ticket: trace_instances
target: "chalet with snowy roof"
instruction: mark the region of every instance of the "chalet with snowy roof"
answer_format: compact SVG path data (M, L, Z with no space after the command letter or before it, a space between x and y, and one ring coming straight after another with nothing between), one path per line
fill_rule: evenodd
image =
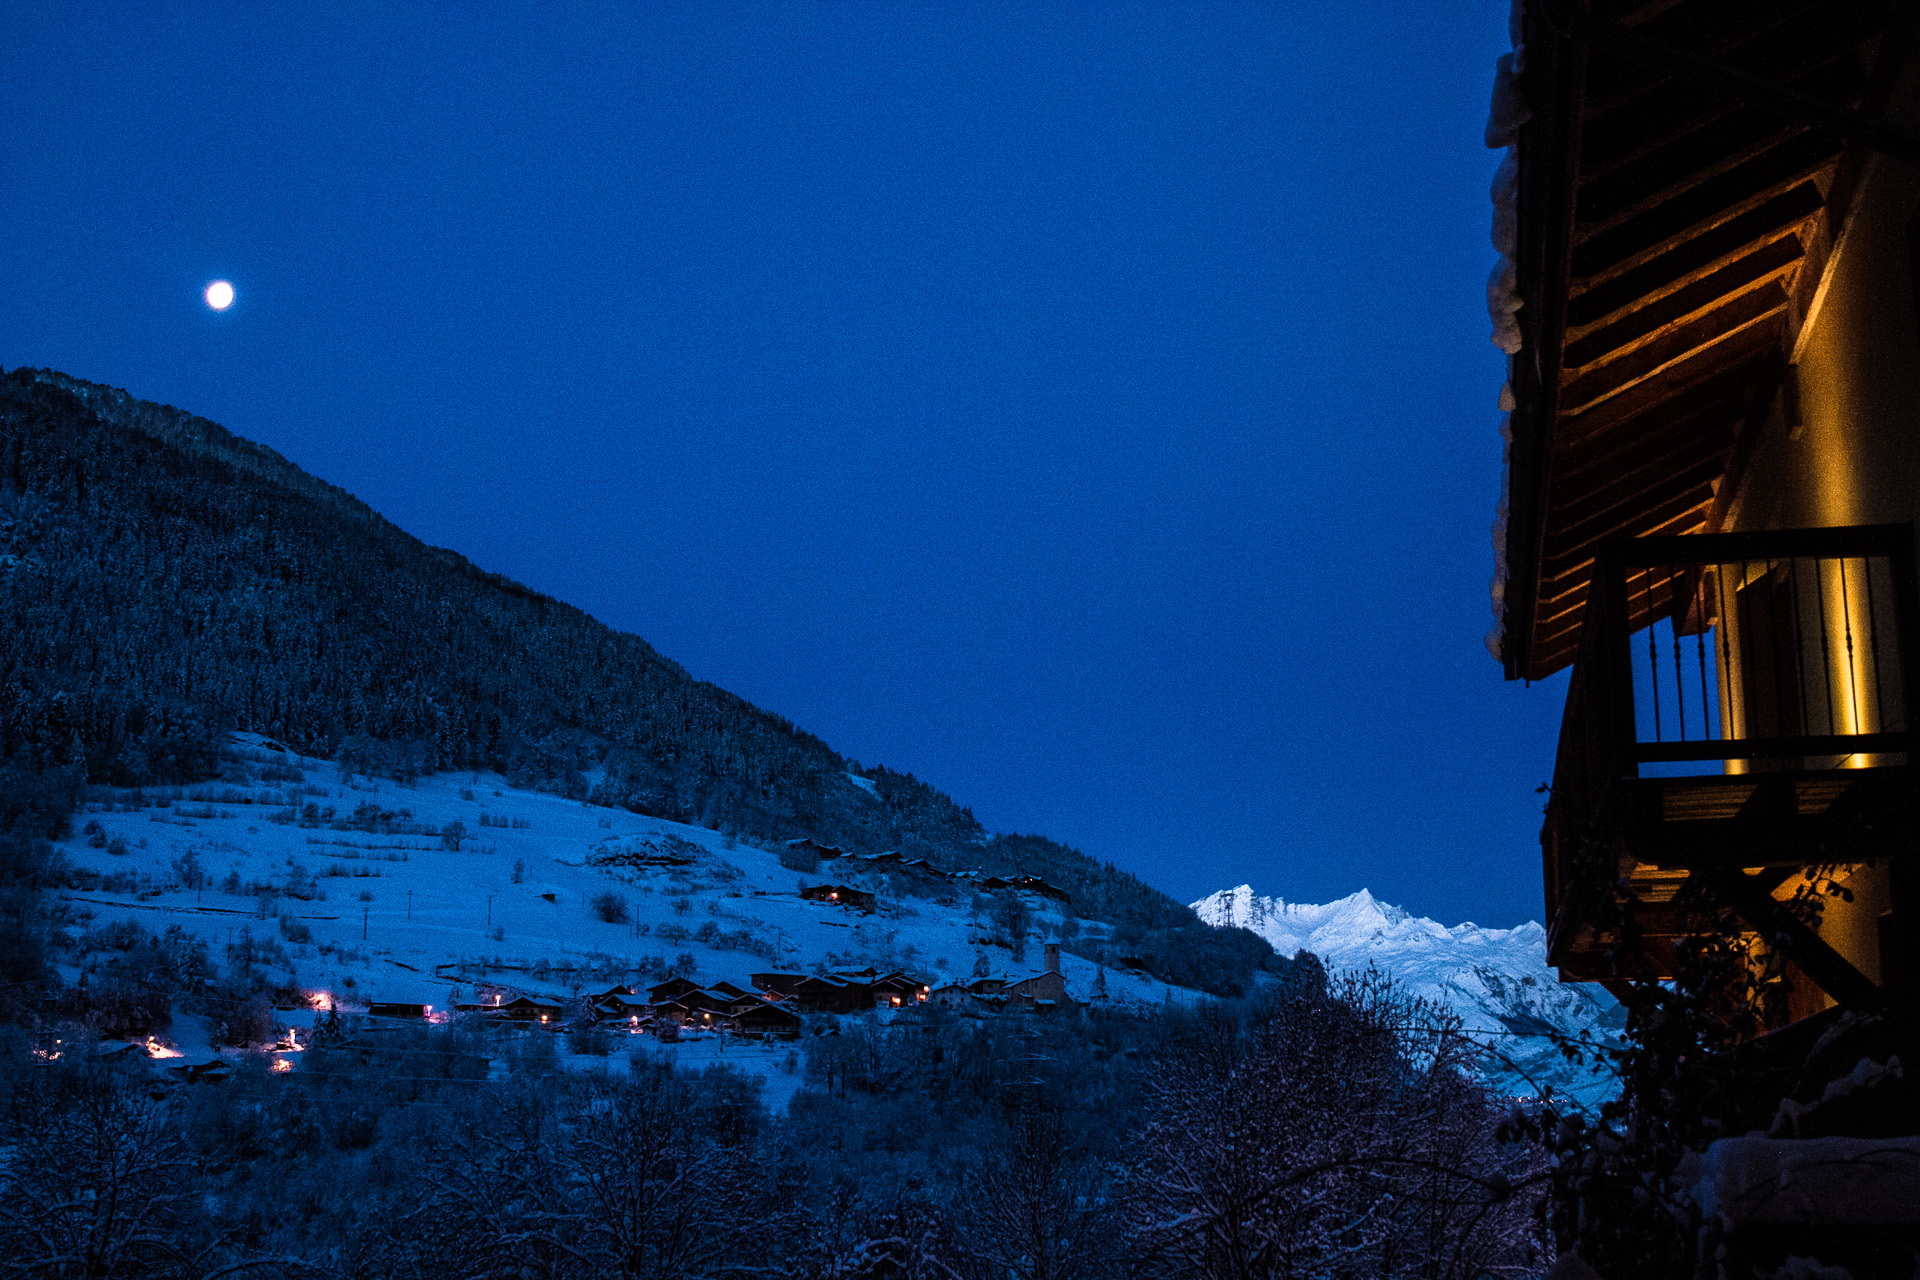
M711 1013L725 1013L737 999L743 998L743 994L730 994L703 988L696 988L654 1003L652 1007L656 1013L676 1013L688 1017Z
M791 997L798 986L811 976L803 973L777 972L764 972L749 974L749 980L753 987L762 992L780 998Z
M930 989L928 984L898 971L875 977L868 985L873 994L875 1005L881 1007L900 1007L917 1003L926 999Z
M1855 1273L1846 1237L1899 1226L1913 1245L1913 1197L1895 1224L1852 1197L1848 1159L1797 1143L1801 1113L1859 1061L1885 1063L1920 1033L1920 793L1912 750L1920 686L1920 615L1915 518L1920 509L1920 54L1905 7L1858 0L1821 2L1516 4L1512 54L1500 60L1487 144L1508 149L1493 186L1496 268L1487 288L1496 345L1509 355L1502 504L1496 516L1493 654L1513 681L1569 675L1542 841L1548 958L1566 982L1598 982L1633 1003L1679 975L1702 938L1761 977L1749 1015L1769 1030L1748 1055L1753 1133L1688 1154L1703 1170L1694 1201L1717 1205L1722 1275ZM1825 1138L1919 1151L1920 1077L1880 1084L1877 1104L1822 1123ZM1766 1216L1793 1193L1793 1226Z
M844 851L840 848L819 842L809 836L783 842L785 848L803 854L810 854L822 861L834 860L845 856Z
M849 1013L872 1009L874 1000L872 988L864 981L833 975L811 975L796 987L792 997L793 1004L803 1010L831 1013Z
M854 909L870 913L877 908L877 900L874 893L845 885L823 884L814 886L804 887L800 890L800 896L805 900Z
M635 1025L653 1015L654 1003L642 995L620 994L598 997L590 1002L595 1020L607 1022L623 1021Z
M750 1002L741 1002L727 1016L729 1028L743 1035L788 1038L798 1035L803 1025L801 1017L783 1003L750 997Z
M702 989L700 984L685 978L676 977L653 985L645 989L650 1002L658 1003L686 993Z
M565 1015L565 1003L552 997L538 998L522 995L510 1001L491 1007L489 1012L504 1021L536 1025L558 1026Z

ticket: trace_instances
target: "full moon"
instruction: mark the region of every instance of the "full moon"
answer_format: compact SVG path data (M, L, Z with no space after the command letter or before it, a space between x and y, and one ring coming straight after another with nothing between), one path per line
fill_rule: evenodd
M225 311L235 300L235 291L231 283L224 280L217 280L206 286L204 294L207 305L217 311Z

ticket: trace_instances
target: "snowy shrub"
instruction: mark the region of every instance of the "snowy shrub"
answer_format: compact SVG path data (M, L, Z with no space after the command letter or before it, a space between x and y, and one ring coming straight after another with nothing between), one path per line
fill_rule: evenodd
M666 942L673 944L683 943L689 938L690 934L686 927L669 921L656 927L655 934Z
M108 840L101 824L96 820L91 820L83 827L83 832L87 838L86 842L89 847L96 848L103 848L107 846Z
M279 917L278 923L281 935L288 941L298 945L308 944L313 940L309 926L298 920L290 913L283 912Z
M606 891L594 896L591 900L591 910L598 919L611 924L623 924L628 922L630 917L628 900L624 896L612 891Z
M123 837L116 837L107 843L107 851L110 855L119 856L125 856L129 851L128 841Z

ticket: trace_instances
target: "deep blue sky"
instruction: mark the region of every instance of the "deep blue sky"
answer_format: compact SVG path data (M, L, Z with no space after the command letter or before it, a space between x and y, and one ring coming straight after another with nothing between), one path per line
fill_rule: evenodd
M13 0L0 10L0 363L51 366L206 415L357 494L404 528L640 634L695 673L790 717L854 758L912 771L970 806L988 827L1063 838L1186 899L1248 880L1263 892L1316 902L1366 886L1423 914L1505 925L1539 915L1538 784L1550 769L1561 691L1505 685L1484 649L1502 359L1487 342L1488 181L1497 158L1479 140L1507 3L654 3L616 6L118 6ZM199 293L216 276L236 283L238 303L215 315Z

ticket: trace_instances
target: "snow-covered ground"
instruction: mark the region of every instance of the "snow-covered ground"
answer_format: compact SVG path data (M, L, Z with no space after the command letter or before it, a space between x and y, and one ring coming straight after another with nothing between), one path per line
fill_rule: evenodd
M1593 984L1562 984L1546 963L1544 929L1532 922L1510 929L1487 929L1468 923L1448 927L1377 900L1366 889L1328 904L1300 904L1258 895L1246 885L1212 894L1191 905L1204 921L1217 927L1242 926L1263 937L1284 956L1310 950L1333 972L1374 966L1392 976L1411 993L1451 1010L1489 1051L1488 1078L1505 1090L1528 1095L1548 1084L1590 1106L1613 1091L1611 1077L1571 1068L1549 1039L1550 1033L1608 1044L1624 1021L1624 1011L1610 995Z
M87 807L61 850L72 862L123 882L118 889L67 894L95 925L126 919L157 933L174 924L205 940L217 965L245 930L286 950L277 977L353 1009L374 1001L422 1003L441 1011L493 991L561 996L606 989L648 958L665 965L690 955L695 981L748 987L753 971L855 968L902 969L937 984L985 970L1018 978L1041 968L1042 935L1061 921L1046 899L1029 896L1034 925L1023 962L972 920L972 891L957 886L939 899L892 895L845 859L805 875L781 866L776 853L699 828L517 789L494 774L441 774L406 784L343 774L334 762L295 755L256 735L239 734L232 746L265 765L298 771L301 780L222 782L146 790L142 807ZM1068 992L1076 998L1150 1002L1193 997L1148 978L1063 955ZM393 834L284 821L289 797L344 819L364 804L395 815ZM800 899L800 886L830 881L881 889L881 909L873 914ZM769 1077L770 1095L793 1087L782 1069L787 1048L761 1055L732 1042L722 1059ZM610 924L593 907L606 892L626 898L628 921ZM457 820L466 830L455 850L436 834ZM710 1049L698 1041L670 1051L691 1061ZM199 891L187 887L190 858L208 878ZM248 885L275 885L274 896L248 892Z

